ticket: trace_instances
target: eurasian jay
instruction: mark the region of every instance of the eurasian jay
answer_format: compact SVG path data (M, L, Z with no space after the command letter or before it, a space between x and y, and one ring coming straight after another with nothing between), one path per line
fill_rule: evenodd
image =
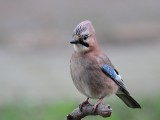
M125 85L124 82L118 72L113 65L108 57L101 51L97 42L94 28L91 22L87 20L82 22L74 29L73 34L72 41L71 39L70 43L73 44L74 50L70 62L70 66L71 76L74 84L78 90L80 92L85 95L88 98L80 104L80 109L82 109L83 105L88 102L89 98L96 99L98 99L94 106L94 110L96 110L97 106L101 103L104 97L109 96L112 94L116 94L128 107L133 108L141 108L141 106L132 98Z

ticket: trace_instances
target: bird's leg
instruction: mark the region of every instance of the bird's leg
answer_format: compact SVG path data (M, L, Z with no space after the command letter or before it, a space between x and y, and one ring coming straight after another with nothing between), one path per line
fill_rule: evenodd
M88 102L89 98L89 96L86 100L81 102L79 106L81 113L82 111L82 109L85 104L90 103Z
M98 105L102 102L103 98L102 98L98 99L98 100L93 107L93 108L94 113L97 109Z

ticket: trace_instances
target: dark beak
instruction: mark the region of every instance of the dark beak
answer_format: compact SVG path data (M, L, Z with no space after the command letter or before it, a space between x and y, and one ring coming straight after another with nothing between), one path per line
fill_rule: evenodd
M73 44L80 44L86 47L89 47L89 44L86 42L78 40L71 40L70 43Z
M78 44L79 42L79 40L74 40L74 39L69 42L72 44Z

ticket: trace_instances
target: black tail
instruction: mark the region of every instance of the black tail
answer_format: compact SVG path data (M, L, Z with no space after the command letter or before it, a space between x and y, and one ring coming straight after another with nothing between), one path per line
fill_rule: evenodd
M133 108L141 108L141 107L138 102L135 101L131 96L124 94L116 94L122 101L123 99L123 101L128 107Z

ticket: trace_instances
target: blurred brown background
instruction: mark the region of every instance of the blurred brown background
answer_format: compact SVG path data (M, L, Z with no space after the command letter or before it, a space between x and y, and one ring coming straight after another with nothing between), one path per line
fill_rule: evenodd
M1 0L0 3L0 104L23 101L28 102L40 103L44 102L53 101L63 98L71 98L76 99L85 97L78 92L74 86L70 77L69 66L70 57L73 51L72 45L68 44L71 38L74 27L80 22L87 19L92 21L92 22L95 27L98 41L104 52L106 52L116 67L120 72L131 93L135 96L159 94L160 86L160 26L160 0L104 0L100 1L94 0L83 0L79 1L73 0L66 1L58 0Z

